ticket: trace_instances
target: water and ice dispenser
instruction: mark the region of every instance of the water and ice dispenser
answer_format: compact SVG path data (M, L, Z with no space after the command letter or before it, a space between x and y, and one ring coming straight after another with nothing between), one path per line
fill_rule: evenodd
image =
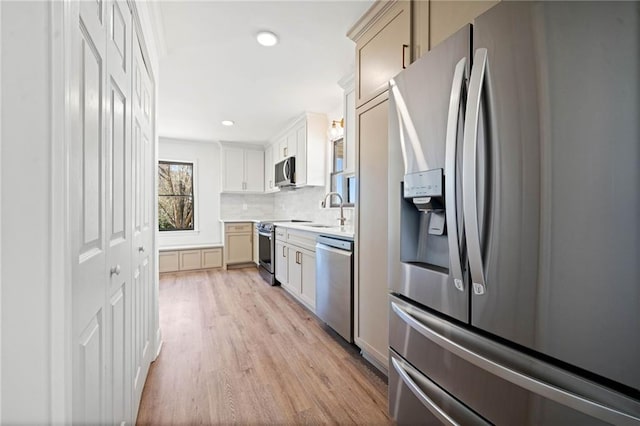
M448 243L446 231L444 192L444 178L443 169L434 169L407 174L405 175L402 189L401 214L401 235L400 254L402 262L422 267L444 271L448 270L449 264Z

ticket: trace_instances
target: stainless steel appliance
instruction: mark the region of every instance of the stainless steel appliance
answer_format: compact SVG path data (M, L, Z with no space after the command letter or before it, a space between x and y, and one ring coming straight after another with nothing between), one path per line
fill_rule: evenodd
M349 342L353 342L353 242L321 235L316 238L316 313L318 317Z
M258 252L259 264L258 270L260 274L267 283L273 286L279 284L275 278L275 259L274 255L275 251L275 222L309 222L305 220L291 219L293 220L262 221L256 224L259 240Z
M259 273L268 284L273 285L277 284L274 274L274 262L275 238L273 222L260 222L256 224L258 232L258 259L259 263L258 268Z
M295 162L295 157L293 156L285 159L275 164L274 168L275 172L275 182L276 186L281 187L295 186L296 182L295 175L296 177Z
M501 2L407 68L390 82L390 191L389 222L390 350L389 403L391 416L399 423L506 424L640 424L640 124L640 2Z

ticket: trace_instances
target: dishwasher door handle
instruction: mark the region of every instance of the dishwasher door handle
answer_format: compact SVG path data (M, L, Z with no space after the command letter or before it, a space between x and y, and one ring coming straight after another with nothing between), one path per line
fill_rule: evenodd
M347 256L351 256L352 252L351 251L334 248L321 243L316 243L316 250L323 250L340 255Z

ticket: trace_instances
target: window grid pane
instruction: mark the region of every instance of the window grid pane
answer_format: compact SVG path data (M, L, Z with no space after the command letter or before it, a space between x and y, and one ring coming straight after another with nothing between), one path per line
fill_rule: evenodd
M193 163L185 163L160 161L158 167L158 194L158 209L159 231L167 231L194 230L194 207L193 184Z

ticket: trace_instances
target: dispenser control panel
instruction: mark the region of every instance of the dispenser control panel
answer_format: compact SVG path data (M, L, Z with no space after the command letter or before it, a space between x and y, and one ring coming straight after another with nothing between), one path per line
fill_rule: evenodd
M443 195L444 184L443 179L443 169L432 169L432 170L417 172L404 175L404 198L429 197L442 197Z

